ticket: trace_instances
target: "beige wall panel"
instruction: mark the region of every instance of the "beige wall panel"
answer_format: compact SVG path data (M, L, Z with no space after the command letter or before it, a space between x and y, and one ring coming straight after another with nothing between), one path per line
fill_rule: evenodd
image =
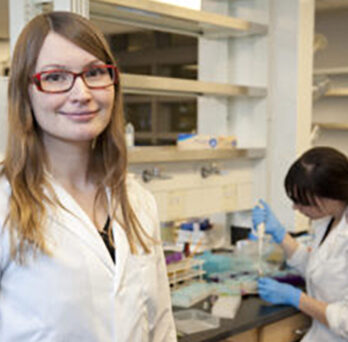
M246 210L252 208L253 204L252 191L252 183L250 182L244 182L246 183L241 183L237 184L237 196L236 198L237 202L237 206L236 210Z

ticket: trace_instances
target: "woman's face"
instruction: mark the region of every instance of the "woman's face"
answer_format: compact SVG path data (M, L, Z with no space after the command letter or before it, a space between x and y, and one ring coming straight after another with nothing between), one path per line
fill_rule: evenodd
M316 200L317 205L303 205L294 203L293 206L294 209L300 211L304 215L312 219L319 219L328 216L335 216L340 213L345 206L345 204L341 201L320 197L315 197L315 202Z
M98 89L89 89L83 81L81 77L77 77L73 86L69 91L62 93L58 93L52 94L39 91L32 82L29 87L29 92L32 108L35 118L43 133L43 139L45 144L53 144L59 141L64 141L78 143L88 143L105 129L111 118L113 105L115 94L115 89L112 85L106 88ZM105 64L92 55L56 33L52 32L47 35L40 52L34 73L56 69L62 69L78 73L87 67Z

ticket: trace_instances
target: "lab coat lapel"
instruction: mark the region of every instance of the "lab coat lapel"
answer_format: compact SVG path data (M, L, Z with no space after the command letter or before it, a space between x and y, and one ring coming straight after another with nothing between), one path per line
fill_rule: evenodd
M313 222L313 226L315 233L315 239L312 252L310 254L310 260L308 264L308 272L313 273L318 267L322 266L323 262L325 259L327 255L327 251L325 247L326 246L319 246L320 243L326 231L328 225L330 221L331 217L325 217L325 218L317 220Z
M325 233L331 218L324 219L320 222L321 228L320 226L320 231L316 239L316 243L314 253L311 253L311 260L308 266L310 273L314 272L318 269L323 267L323 266L330 257L332 253L332 249L335 248L335 241L337 241L337 236L341 234L341 233L345 228L345 223L346 219L347 211L346 211L338 225L333 229L327 237L324 243L319 246L320 243Z
M97 257L111 274L114 275L115 271L115 266L102 239L93 223L87 215L68 192L61 186L51 179L50 180L53 188L59 200L70 212L62 208L58 208L58 215L54 215L54 219L56 222L61 224L62 228L67 229L86 244L86 245Z
M116 271L114 287L114 294L116 294L120 287L123 278L126 271L126 267L127 263L130 253L130 249L127 237L125 232L118 222L113 221L113 233L114 239L116 246Z
M113 219L112 224L112 230L115 243L116 247L116 272L114 286L114 294L116 294L120 287L123 278L126 271L126 267L127 263L130 253L130 249L128 240L125 232L120 223ZM113 213L115 208L117 207L115 200L115 198L112 198L110 189L106 187L106 192L108 203L108 209L109 213ZM119 216L120 214L119 210L118 212Z

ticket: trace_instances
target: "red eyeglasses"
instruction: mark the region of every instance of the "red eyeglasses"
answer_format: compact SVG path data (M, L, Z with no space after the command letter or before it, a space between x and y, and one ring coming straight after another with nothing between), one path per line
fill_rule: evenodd
M32 76L31 79L39 91L46 93L62 93L67 92L72 89L73 86L77 77L81 77L86 86L91 89L102 89L118 83L118 70L116 66L112 65L94 65L83 70L82 72L78 73L62 69L56 69L40 72Z

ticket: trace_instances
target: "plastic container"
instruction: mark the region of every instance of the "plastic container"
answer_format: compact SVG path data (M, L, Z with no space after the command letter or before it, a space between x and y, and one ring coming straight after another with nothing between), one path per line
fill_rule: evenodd
M170 252L166 253L165 252L165 256L166 264L168 265L174 262L178 262L182 260L183 258L182 253L180 252Z
M230 255L214 254L209 251L205 251L202 255L198 255L194 257L199 260L204 260L204 264L203 268L205 272L209 275L212 273L223 272L231 271L233 268L233 257Z
M173 306L185 307L187 308L208 297L213 293L213 288L208 284L203 282L199 283L194 282L190 284L185 286L184 286L172 291L171 296Z
M170 285L174 285L174 288L178 284L184 281L189 281L195 278L202 280L203 276L205 272L202 268L204 261L202 260L198 260L191 258L185 258L180 261L171 263L167 265L167 269L168 277Z
M127 149L128 148L134 147L135 141L135 136L134 138L135 132L134 127L131 122L128 122L125 127L125 137Z
M220 325L220 319L217 317L212 316L212 315L201 310L193 309L189 309L191 310L186 310L174 312L174 317L177 330L182 333L187 334L192 334L211 329L217 329Z
M217 283L211 284L212 289L214 294L220 296L237 296L241 294L241 290L240 283L231 281L227 281L223 283Z

